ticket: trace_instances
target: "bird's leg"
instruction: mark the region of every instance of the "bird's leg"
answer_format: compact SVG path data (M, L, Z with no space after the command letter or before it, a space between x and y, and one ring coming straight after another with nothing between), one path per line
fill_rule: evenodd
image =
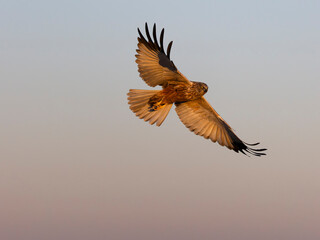
M164 101L164 96L161 94L157 94L153 96L149 99L148 103L149 107L148 108L149 112L156 111L160 109L161 108L167 104Z

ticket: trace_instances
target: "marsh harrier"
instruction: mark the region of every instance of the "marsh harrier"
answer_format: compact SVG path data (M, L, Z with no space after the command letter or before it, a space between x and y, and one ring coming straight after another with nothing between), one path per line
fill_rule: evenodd
M158 126L162 124L169 112L173 104L175 104L175 109L180 119L184 125L196 134L202 136L230 149L244 154L249 153L256 156L265 155L265 149L257 149L251 147L260 143L251 144L245 143L236 136L232 129L214 109L210 105L203 96L208 90L208 86L204 83L200 82L190 81L180 72L170 58L170 53L173 41L169 42L166 53L163 45L164 29L161 30L160 39L158 43L156 32L156 25L154 24L151 38L147 23L145 25L146 39L139 29L138 46L136 57L136 61L141 78L151 87L161 86L163 90L146 90L130 89L128 95L130 108L138 117Z

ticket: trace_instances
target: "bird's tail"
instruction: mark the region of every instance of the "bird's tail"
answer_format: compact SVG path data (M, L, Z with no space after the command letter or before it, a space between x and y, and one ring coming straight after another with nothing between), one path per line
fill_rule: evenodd
M162 90L148 90L130 89L128 93L128 97L130 108L139 118L149 122L152 126L155 122L157 126L160 126L167 116L173 104L163 103L161 99L158 100L157 95Z

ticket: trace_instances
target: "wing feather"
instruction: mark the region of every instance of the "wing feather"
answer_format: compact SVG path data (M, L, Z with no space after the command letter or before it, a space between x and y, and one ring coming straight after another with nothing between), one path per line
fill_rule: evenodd
M167 50L167 54L165 53L163 44L164 34L164 29L162 29L160 36L160 47L157 40L156 29L156 25L154 24L152 33L153 41L151 37L148 27L147 22L145 25L146 38L144 37L139 28L138 29L139 36L138 39L138 47L136 57L136 62L138 65L138 69L140 76L149 86L154 87L158 85L162 86L166 85L168 81L173 81L182 82L187 84L191 84L189 80L184 76L180 73L174 64L170 59L170 53L172 45L172 40L168 45Z
M212 130L213 126L213 125L211 122L210 124L206 129L203 135L204 138L208 139Z
M222 118L210 105L203 96L199 99L195 100L176 104L176 111L180 119L189 130L194 132L195 134L200 135L206 138L210 138L213 142L217 141L220 145L225 146L232 150L246 154L245 152L249 153L256 156L266 155L262 152L267 149L255 149L250 147L258 144L248 144L239 139L236 135L231 128Z

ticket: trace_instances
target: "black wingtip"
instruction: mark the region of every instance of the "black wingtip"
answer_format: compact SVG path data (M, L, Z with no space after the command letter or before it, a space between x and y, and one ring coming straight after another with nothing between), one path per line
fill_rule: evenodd
M249 156L248 154L259 157L262 156L266 155L266 153L264 151L268 150L265 148L252 148L248 146L255 146L259 144L260 143L249 144L244 142L239 139L233 143L234 147L233 151L240 152L248 156Z
M251 148L252 146L256 146L261 143L259 143L259 142L251 144L244 142L243 143L241 140L242 144L240 143L238 147L242 148L242 149L248 153L250 153L252 155L260 157L261 156L265 155L267 154L263 152L267 150L266 148Z
M163 42L164 36L164 28L163 28L160 35L160 41L161 51L164 52Z
M263 152L267 150L266 148L258 149L248 147L247 146L245 150L244 148L245 151L255 156L259 156L258 157L266 155L267 154Z
M173 42L172 40L168 45L167 50L167 55L170 60L170 55L171 49Z
M160 48L160 47L157 40L156 29L156 25L154 22L153 31L153 38L154 42L158 49Z
M141 29L137 28L139 36L141 40L141 41L146 42L147 42L140 30Z
M145 25L145 29L147 37L149 43L153 43L153 42L150 35L147 23Z
M255 146L261 143L259 142L251 144L244 142L245 144L251 146Z

